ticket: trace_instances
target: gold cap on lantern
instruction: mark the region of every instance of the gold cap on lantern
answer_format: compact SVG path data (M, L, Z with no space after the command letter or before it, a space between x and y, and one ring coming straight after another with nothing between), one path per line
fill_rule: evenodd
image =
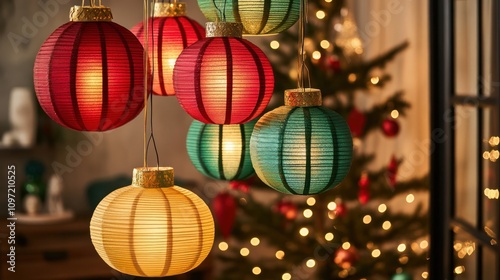
M171 167L143 167L139 168L134 168L133 173L132 185L136 187L149 188L165 188L174 186L174 169Z
M320 89L308 88L298 88L296 89L291 89L285 90L284 98L284 102L286 106L301 107L313 107L322 105L322 98Z
M241 23L233 22L207 22L206 25L206 37L234 37L241 38L242 36L243 25Z
M113 18L110 7L100 6L75 6L71 7L69 17L70 21L79 22L105 21L111 21Z
M169 17L184 16L186 13L186 4L182 2L175 2L173 3L155 3L154 6L154 17Z

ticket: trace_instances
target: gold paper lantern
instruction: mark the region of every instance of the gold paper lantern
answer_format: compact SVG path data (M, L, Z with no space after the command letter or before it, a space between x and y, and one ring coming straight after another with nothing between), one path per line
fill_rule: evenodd
M96 208L92 217L90 225L90 232L93 245L100 256L111 267L123 273L138 276L155 277L175 275L184 273L198 266L207 256L211 249L214 239L214 223L210 210L203 200L190 191L174 185L174 175L173 168L167 167L158 168L138 168L134 169L132 185L115 190L103 199Z

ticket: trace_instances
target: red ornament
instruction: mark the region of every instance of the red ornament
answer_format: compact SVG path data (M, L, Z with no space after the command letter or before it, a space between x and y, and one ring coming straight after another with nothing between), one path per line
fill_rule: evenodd
M271 65L264 53L256 46L247 40L237 37L220 37L209 37L215 34L207 34L207 38L201 40L186 48L179 57L174 69L174 86L178 100L183 108L194 118L204 123L227 124L236 124L245 123L255 118L261 114L269 102L273 92L274 82L274 77ZM231 30L231 23L220 23L211 23L216 26L220 24L229 25Z
M36 57L34 67L34 85L37 97L42 108L51 119L63 126L80 131L104 131L116 128L130 121L138 115L144 106L144 86L143 47L134 35L130 31L119 25L110 21L72 21L61 26L51 34L41 47Z
M364 131L366 120L366 116L355 108L353 108L349 114L348 117L347 121L351 131L351 133L353 137L358 137L362 135Z
M387 178L388 182L391 187L395 187L396 183L396 179L398 168L398 162L395 156L394 155L392 156L387 168Z
M326 64L327 68L333 70L334 73L336 73L340 71L341 70L341 66L339 57L335 55L332 55L327 57Z
M276 205L275 210L276 211L282 214L286 219L290 220L294 220L297 216L298 212L297 207L293 202L287 201L281 201Z
M381 127L383 132L385 136L389 137L393 137L397 135L399 132L400 128L399 123L395 120L391 118L386 118L388 119L383 120Z
M358 194L358 198L359 202L363 205L367 203L369 201L370 197L370 190L369 192L370 181L367 173L363 173L361 176L361 177L358 182L359 189Z
M149 20L149 40L148 53L150 58L155 60L154 61L153 93L164 96L168 96L175 95L173 84L173 71L177 58L184 49L197 41L205 37L205 31L203 27L195 21L185 16L160 15L156 15ZM132 31L143 44L144 42L144 27L142 22L133 27ZM163 3L156 3L156 5L166 5Z
M212 207L213 207L215 219L219 227L223 237L227 239L230 235L232 230L236 215L237 206L235 198L228 193L224 192L220 193L214 198Z
M253 176L245 180L237 181L231 181L229 184L230 188L234 190L238 190L244 192L244 193L248 193L250 189L250 185L254 183L255 177Z
M359 260L359 254L357 250L351 245L348 250L341 248L340 248L335 252L334 259L335 264L336 264L343 269L349 269L355 265Z
M337 205L334 211L335 215L335 217L342 218L346 216L348 210L346 204L341 201L336 204Z

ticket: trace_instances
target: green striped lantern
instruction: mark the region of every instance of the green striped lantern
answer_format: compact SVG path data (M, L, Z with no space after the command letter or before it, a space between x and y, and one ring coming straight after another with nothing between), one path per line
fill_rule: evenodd
M251 163L249 145L251 136L256 120L243 124L222 125L212 124L207 124L194 120L189 129L187 137L187 148L188 154L192 162L196 169L206 176L216 179L223 180L242 180L254 174L254 170Z
M352 140L350 130L344 119L338 114L321 106L321 92L316 89L306 89L285 90L285 105L265 114L255 126L250 145L252 164L259 178L266 184L272 188L283 193L304 195L317 194L331 189L339 184L346 176L350 168L352 157Z
M208 0L198 0L198 4L205 17L210 21L242 22L243 26L243 33L250 35L257 35L274 34L282 32L291 27L299 19L300 5L300 0Z

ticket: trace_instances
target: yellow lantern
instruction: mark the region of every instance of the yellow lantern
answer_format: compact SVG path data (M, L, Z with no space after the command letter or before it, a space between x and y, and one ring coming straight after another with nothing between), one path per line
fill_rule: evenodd
M92 217L90 225L90 232L93 245L100 256L111 267L125 274L147 277L157 277L175 275L184 273L198 266L207 256L211 249L214 239L214 223L210 210L203 200L189 190L174 185L174 173L173 168L167 167L157 168L138 168L134 169L132 185L115 190L103 199L96 208Z

